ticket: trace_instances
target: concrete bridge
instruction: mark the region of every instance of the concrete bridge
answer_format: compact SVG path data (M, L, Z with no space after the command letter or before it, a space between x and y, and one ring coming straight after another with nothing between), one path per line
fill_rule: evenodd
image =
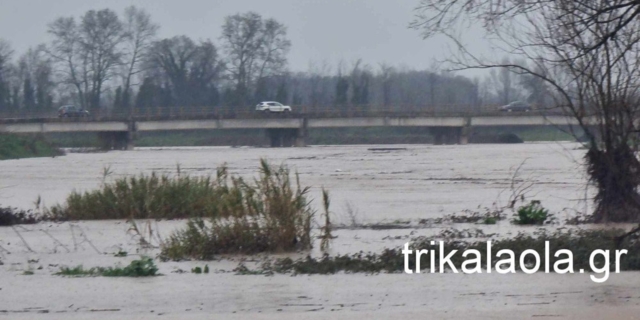
M132 149L137 132L148 131L248 129L265 129L273 147L298 146L306 146L307 129L316 128L363 127L429 127L436 144L467 144L471 127L488 126L562 126L579 124L574 118L561 115L547 115L537 112L518 113L514 112L462 113L378 112L353 113L349 114L337 113L270 113L247 112L243 113L224 114L218 113L181 115L110 117L82 118L6 118L0 120L0 132L15 133L89 132L97 132L105 148L110 149Z

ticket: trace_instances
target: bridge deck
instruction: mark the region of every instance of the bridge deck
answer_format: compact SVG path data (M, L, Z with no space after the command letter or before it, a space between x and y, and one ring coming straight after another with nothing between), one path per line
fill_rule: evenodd
M212 113L207 115L174 116L168 115L153 117L142 116L130 117L80 118L63 119L55 118L16 118L0 120L0 132L28 133L33 132L95 132L126 131L130 128L129 124L133 122L137 131L191 130L204 129L255 129L278 128L325 128L348 127L454 127L477 126L532 126L555 125L577 125L575 118L558 115L545 115L537 112L519 113L447 114L401 112L374 112L367 114L305 114L299 113L277 114L254 113L224 114L226 115Z

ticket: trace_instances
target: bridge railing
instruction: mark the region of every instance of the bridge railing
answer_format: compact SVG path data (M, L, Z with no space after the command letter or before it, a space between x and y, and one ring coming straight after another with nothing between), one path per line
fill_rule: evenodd
M239 119L273 117L302 117L315 118L374 117L378 116L401 117L434 116L432 117L461 116L504 115L522 115L522 112L507 113L498 111L498 106L442 105L437 106L411 105L378 106L366 105L326 106L294 106L291 112L267 112L257 111L252 107L159 107L144 109L122 110L100 110L92 112L88 118L78 119L74 118L66 119L59 121L101 121L112 120L116 121L137 120L203 119ZM35 112L0 112L0 119L6 122L35 120L44 121L57 121L57 110ZM562 115L562 110L535 110L528 114Z
M393 114L440 115L449 115L472 114L487 112L480 109L467 106L456 105L432 107L428 106L409 105L401 106L396 105L383 107L366 105L350 105L346 106L292 106L292 112L283 114L289 114L302 115L313 117L346 117L369 116ZM140 119L171 118L179 118L193 116L231 118L253 118L261 114L277 114L282 115L283 113L257 111L253 108L241 107L163 107L143 110L136 110L132 113L112 113L112 116L122 118L129 116ZM486 110L496 110L493 107Z

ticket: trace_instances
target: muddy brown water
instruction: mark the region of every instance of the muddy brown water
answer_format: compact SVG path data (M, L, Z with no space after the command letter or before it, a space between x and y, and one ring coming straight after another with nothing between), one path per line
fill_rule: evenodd
M448 146L414 145L390 146L386 151L384 146L318 146L303 148L235 148L223 147L201 148L141 148L134 151L116 151L105 153L73 153L60 157L0 161L0 204L31 209L39 195L46 206L62 202L72 190L87 190L99 188L105 167L112 173L107 179L134 174L155 172L175 174L179 165L182 174L205 175L213 174L217 166L227 164L231 172L247 176L256 174L260 158L265 158L275 164L284 163L299 173L302 184L313 187L312 197L319 198L321 187L328 188L332 197L332 211L342 220L347 211L355 212L362 222L373 222L432 218L465 210L504 205L515 189L532 185L527 190L528 199L537 199L554 212L588 211L588 203L583 200L590 195L581 166L584 151L575 143L529 143L513 145L480 145Z
M101 266L124 265L142 255L156 255L158 248L142 248L124 221L89 221L84 222L49 223L0 229L0 318L15 319L248 319L396 319L400 317L450 319L513 319L536 318L583 319L637 319L640 310L639 279L637 271L613 275L603 285L592 282L587 274L558 275L541 273L504 275L492 274L469 275L457 274L340 274L328 276L239 276L232 272L239 262L258 263L265 257L227 257L218 261L202 262L194 261L157 263L163 276L145 279L117 278L66 278L52 275L62 266ZM298 172L303 185L312 186L312 197L319 199L321 186L329 189L332 197L332 212L337 223L411 224L409 229L339 229L331 248L333 254L380 250L385 247L396 248L417 235L434 235L446 228L477 228L503 236L520 232L533 232L537 227L515 227L504 221L496 225L441 225L413 227L418 220L506 204L514 189L525 188L529 199L538 199L561 220L579 211L589 210L592 191L587 187L581 164L583 152L576 143L528 143L516 145L418 146L320 146L286 149L248 148L142 148L131 151L100 153L73 153L60 157L0 161L0 204L29 209L39 196L45 205L61 203L72 190L89 190L100 186L104 167L112 173L105 181L121 176L150 172L175 173L179 164L182 174L203 175L214 173L217 166L226 163L231 172L246 176L255 175L261 157L277 164L285 163ZM147 224L162 238L184 225L182 221L160 221ZM213 273L205 275L190 274L188 270L208 263ZM130 253L127 257L114 257L114 253L122 250ZM313 255L321 254L314 248ZM548 228L564 227L560 224Z

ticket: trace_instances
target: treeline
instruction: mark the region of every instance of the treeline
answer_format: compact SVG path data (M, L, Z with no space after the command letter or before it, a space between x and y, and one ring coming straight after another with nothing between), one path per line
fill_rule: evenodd
M505 69L480 78L472 78L445 72L439 72L437 67L421 71L395 67L387 64L372 65L360 60L336 65L314 64L305 72L287 70L287 56L292 44L288 39L286 26L273 19L265 18L253 12L227 16L216 43L211 40L194 40L185 35L162 39L156 38L159 27L145 10L131 6L119 14L110 9L91 10L79 17L61 17L48 24L49 43L38 45L14 59L15 54L8 43L0 39L0 113L50 112L59 105L74 104L98 113L158 112L174 107L187 108L191 107L206 108L226 107L247 108L261 101L272 100L307 108L420 108L469 110L521 100L542 106L547 96L541 81L513 74Z

